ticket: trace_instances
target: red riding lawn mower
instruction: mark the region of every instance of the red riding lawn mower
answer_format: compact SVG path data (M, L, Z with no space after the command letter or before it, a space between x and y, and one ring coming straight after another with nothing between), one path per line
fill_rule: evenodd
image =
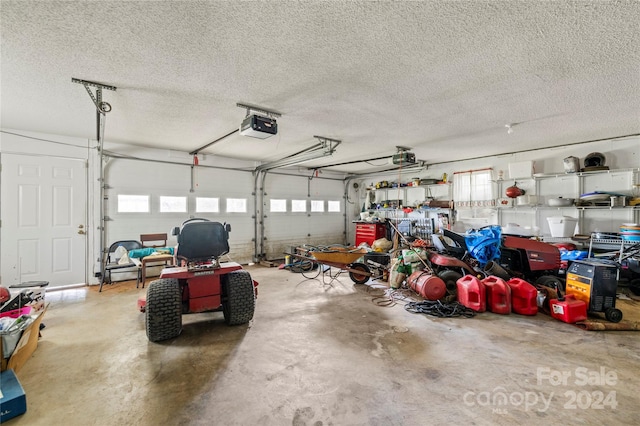
M243 270L240 264L233 262L220 263L218 259L229 251L228 237L230 225L198 218L185 221L181 227L176 227L172 233L178 237L178 244L175 251L175 257L179 266L164 268L159 278L148 285L146 297L141 297L138 301L139 310L145 313L146 333L149 340L155 342L177 337L182 329L182 314L215 311L223 311L225 322L229 325L247 324L253 317L258 283L252 279L248 271Z
M500 240L500 259L487 263L484 268L480 269L478 263L468 253L465 236L445 229L443 235L433 240L435 246L440 253L431 255L430 260L436 267L437 274L448 283L447 287L456 282L458 278L465 274L478 275L508 275L500 277L507 279L511 277L521 278L533 284L558 289L564 289L563 280L558 277L561 263L559 249L553 245L524 237L503 235Z

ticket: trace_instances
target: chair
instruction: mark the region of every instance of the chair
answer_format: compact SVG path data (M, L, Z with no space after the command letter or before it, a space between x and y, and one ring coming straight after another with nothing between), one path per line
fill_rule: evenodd
M159 247L166 247L167 241L167 233L157 233L153 234L141 234L140 239L143 248L146 247L158 248Z
M146 256L141 259L139 264L141 273L140 272L139 280L142 284L142 288L145 288L146 276L146 269L150 266L159 266L159 264L165 264L163 265L173 264L174 256L169 254L155 254ZM166 247L168 237L166 233L157 233L153 234L141 234L140 238L143 248L155 248Z
M101 280L99 292L101 292L105 282L112 284L112 272L132 272L127 269L138 267L130 258L128 263L122 264L118 263L119 259L114 258L117 248L121 246L127 250L127 252L135 249L139 249L143 247L141 242L133 240L121 240L113 243L109 248L104 262L103 263L103 270L101 276ZM140 279L140 270L139 267L136 271L138 280Z

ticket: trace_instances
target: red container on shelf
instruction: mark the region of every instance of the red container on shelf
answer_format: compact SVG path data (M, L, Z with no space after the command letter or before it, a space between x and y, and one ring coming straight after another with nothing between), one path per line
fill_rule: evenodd
M484 312L486 309L486 293L485 286L477 277L470 275L466 275L456 281L459 304L478 312Z
M511 289L503 279L496 276L491 275L481 281L484 285L486 289L487 309L491 312L499 314L510 314L511 310Z
M512 278L506 282L511 290L511 300L513 312L523 315L536 315L538 310L537 301L537 291L535 287L526 281L519 278Z
M552 317L564 322L572 324L587 319L587 303L581 300L575 299L573 295L569 294L562 298L550 300L549 304Z

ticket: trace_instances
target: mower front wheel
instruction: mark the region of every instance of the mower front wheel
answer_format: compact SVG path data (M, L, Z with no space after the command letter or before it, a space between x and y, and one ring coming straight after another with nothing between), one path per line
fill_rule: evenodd
M145 313L146 331L147 336L150 341L156 342L172 338L178 336L182 330L182 319L181 296L179 281L176 279L159 279L150 283L147 290Z
M225 322L229 325L238 325L248 323L253 317L255 309L255 293L253 281L248 271L241 270L231 272L225 276L222 285L223 298L222 303Z

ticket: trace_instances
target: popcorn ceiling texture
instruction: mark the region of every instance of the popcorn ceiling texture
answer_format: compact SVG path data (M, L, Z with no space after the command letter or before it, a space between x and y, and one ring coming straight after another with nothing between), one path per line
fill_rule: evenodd
M439 162L640 133L640 6L639 2L438 1L416 2L307 1L241 2L195 1L60 2L1 1L1 128L95 138L95 111L83 86L71 83L72 77L118 86L117 92L103 91L103 97L114 109L107 115L106 140L189 152L237 128L246 112L235 106L238 101L280 111L279 135L262 141L234 134L204 151L222 156L262 161L278 159L316 143L313 134L344 140L333 157L305 164L311 166L393 154L397 145L412 147L418 159ZM369 166L361 164L336 168L354 172ZM509 136L504 125L517 122Z

